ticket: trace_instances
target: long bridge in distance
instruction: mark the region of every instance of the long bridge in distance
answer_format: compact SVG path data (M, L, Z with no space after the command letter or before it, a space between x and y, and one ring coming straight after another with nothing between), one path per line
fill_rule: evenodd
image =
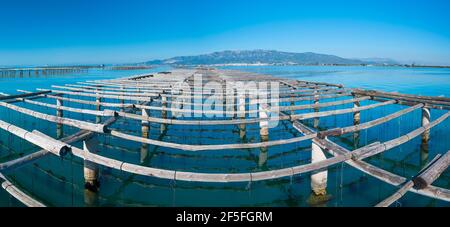
M90 65L88 66L77 66L45 67L36 67L14 68L0 68L0 78L19 77L46 76L71 74L84 73L93 68L115 70L141 70L154 68L151 66L129 65L108 66L100 65Z
M86 72L87 71L89 67L83 67L78 66L74 67L40 67L18 68L0 68L0 78L9 77L21 77L42 76L47 76L56 75L71 74L75 73Z
M416 193L431 198L450 202L450 190L433 184L450 165L450 152L444 151L434 157L428 157L427 149L432 128L447 120L450 115L450 98L424 96L360 89L350 89L338 84L304 81L230 70L222 70L212 68L176 69L170 71L106 80L97 80L54 86L50 89L36 88L37 92L19 90L19 94L0 94L0 106L14 112L56 124L58 132L56 139L37 130L28 131L0 118L0 128L43 149L0 164L0 172L12 171L48 155L61 156L75 156L83 160L85 187L93 191L100 190L98 182L100 166L149 177L188 182L214 182L218 183L262 181L290 177L310 172L312 192L317 195L326 194L328 178L328 168L343 163L398 188L396 192L372 206L390 206L407 192ZM311 161L307 164L253 172L229 172L217 173L180 171L176 169L164 169L140 165L104 156L99 153L98 135L105 135L142 144L192 152L250 149L259 149L259 163L267 162L268 147L311 141ZM163 141L149 138L149 131L156 123L163 134L169 125L199 126L235 125L240 137L245 137L248 125L255 125L259 127L260 141L222 144L188 144ZM360 132L404 116L415 111L422 111L420 127L396 138L386 141L378 141L351 150L330 139L352 133L354 140L359 140ZM421 138L421 156L428 160L414 177L402 176L371 164L365 160L406 143L416 138ZM2 187L9 193L27 206L47 206L43 203L18 187L0 173L3 180ZM277 139L270 139L270 126L275 120L290 123L300 136ZM353 125L322 130L318 126L321 118L346 114L353 115ZM361 112L373 110L380 107L402 105L402 110L365 122L361 122ZM141 127L140 136L111 127L119 118ZM215 117L219 110L205 108L204 98L216 95L222 101L214 105L221 107L226 116ZM95 122L65 117L65 112L96 116ZM43 113L17 104L18 103L54 109L54 114ZM80 129L75 134L62 138L64 125ZM188 113L209 114L214 117L190 118L178 117ZM431 120L431 108L444 112L437 119ZM247 86L244 93L236 84L250 82L254 82L257 86ZM212 84L221 91L214 94L210 90L201 89L208 84ZM69 107L67 103L83 104L84 108ZM70 144L83 141L82 149ZM263 90L258 86L263 83L271 84ZM310 118L315 123L308 125L303 122ZM259 95L267 98L254 100L251 97ZM374 102L363 106L362 102L369 100ZM299 110L311 110L306 113L295 113ZM203 76L199 85L196 75ZM334 107L336 109L321 111L326 107ZM341 107L345 104L352 104L351 108ZM53 100L52 104L38 99ZM308 100L312 104L297 104ZM325 101L338 98L338 101Z

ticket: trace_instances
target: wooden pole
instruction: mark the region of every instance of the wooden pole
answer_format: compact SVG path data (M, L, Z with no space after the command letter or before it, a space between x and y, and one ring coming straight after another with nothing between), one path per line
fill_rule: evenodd
M84 160L84 170L85 188L93 192L97 192L98 191L99 185L98 176L99 172L97 164L88 160ZM97 153L98 151L98 141L96 136L95 136L83 141L83 148L85 152L93 153Z
M148 121L143 120L141 124L142 136L144 138L149 138L150 124ZM140 162L141 164L144 163L148 155L148 144L144 143L142 143L141 149ZM142 109L142 116L144 117L148 117L149 115L147 111L148 110Z
M120 100L120 104L122 104L122 106L123 106L124 102L124 100L122 97ZM121 88L122 92L124 89L123 85ZM122 111L125 109L122 107L123 108L119 109Z
M4 189L11 195L19 201L29 207L45 207L45 205L39 201L38 201L24 192L13 184L13 183L9 181L0 173L0 178L5 181L0 186Z
M325 170L312 174L311 177L311 184L312 190L316 196L321 196L326 195L327 180L328 174L327 170ZM327 159L322 149L319 145L314 142L313 141L312 146L311 163L314 163L322 161Z
M295 106L295 101L293 99L296 97L292 96L291 97L292 99L290 103L290 106L293 107ZM295 114L295 110L293 109L291 109L291 115L294 115Z
M447 153L443 155L437 160L432 163L429 168L428 168L424 171L417 177L413 179L415 189L423 189L427 187L433 183L448 167L450 164L450 151L447 152Z
M420 154L420 166L423 167L428 164L429 154L429 145L430 131L428 128L422 135L421 145ZM421 125L424 126L429 124L430 122L431 117L430 110L427 108L422 108L422 118Z
M167 117L167 111L164 109L167 109L167 97L161 97L161 107L162 105L161 116L164 119L168 118ZM167 126L165 126L167 125L163 123L159 124L161 125L160 133L163 134L165 131Z
M63 101L60 99L56 99L57 110L56 113L57 117L63 117L63 110L59 108L63 106ZM57 139L59 139L63 137L63 125L59 123L56 124L57 131L56 136L57 134Z
M236 116L239 116L239 118L244 119L246 118L246 101L245 94L242 94L237 97L236 107L237 113L236 111ZM241 140L245 138L246 134L246 124L239 124L239 128L240 136ZM236 88L236 91L234 92L238 93Z
M269 122L267 121L262 121L259 123L260 129L260 134L261 142L265 142L269 141L269 127L268 129ZM268 156L268 147L260 147L260 152L258 164L259 167L262 167L266 165ZM259 117L265 119L269 118L268 117L268 105L266 104L260 104L259 107Z
M431 116L430 111L428 108L422 108L422 126L424 126L430 123ZM422 143L428 144L428 143L430 136L430 130L426 130L422 135Z
M97 96L96 99L96 109L97 111L101 111L101 106L102 98L99 96ZM101 122L102 119L101 116L96 116L96 122L97 124Z
M315 106L319 105L319 96L317 90L315 90L314 93L314 104ZM317 117L315 118L314 119L314 128L316 128L317 129L319 125L319 119L321 118ZM319 112L319 108L317 107L315 107L314 110L314 112Z

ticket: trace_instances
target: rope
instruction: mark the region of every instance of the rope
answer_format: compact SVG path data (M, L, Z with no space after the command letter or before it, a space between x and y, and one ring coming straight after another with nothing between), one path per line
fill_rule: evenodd
M250 180L247 185L246 188L246 190L251 190L252 180L252 173L250 173Z

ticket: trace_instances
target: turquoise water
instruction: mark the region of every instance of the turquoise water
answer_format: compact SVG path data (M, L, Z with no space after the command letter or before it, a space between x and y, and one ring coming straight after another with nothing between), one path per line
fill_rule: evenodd
M342 66L259 66L247 66L245 67L223 67L229 69L236 69L253 72L269 74L286 78L290 78L299 79L307 81L316 81L341 84L351 88L362 88L422 95L440 96L443 95L450 98L450 68L417 68L395 67L374 67Z
M6 174L9 179L27 192L50 206L331 206L373 206L394 192L395 188L342 163L329 168L328 184L326 201L311 194L310 173L281 179L258 182L228 183L202 183L165 180L135 175L107 168L101 167L100 190L96 195L84 190L82 159L67 157L63 159L52 156L48 156L38 161ZM258 149L193 152L158 147L150 145L146 147L141 144L99 134L101 155L141 165L183 171L208 172L244 172L277 169L309 163L311 142L306 141L295 144L269 147L267 161L261 162L264 152ZM276 67L225 67L230 68L304 80L344 84L348 87L360 87L417 94L450 96L450 69L440 69L357 67L290 67L280 66ZM161 134L161 124L151 124L150 138L170 142L193 144L210 144L256 142L260 141L258 125L247 125L247 136L242 141L237 126L190 126L170 125ZM421 159L420 137L366 161L402 176L410 177L417 173L427 160ZM52 84L62 84L93 79L111 78L146 72L142 71L108 71L94 70L84 74L55 76L44 78L1 78L0 91L13 94L16 89L32 90L37 87L47 88ZM361 132L360 139L356 144L350 134L341 139L333 138L336 142L350 149L363 146L373 142L393 139L420 126L420 109L400 118ZM0 136L0 161L4 162L39 150L28 143L1 131ZM0 108L1 119L29 130L36 129L56 138L56 126L45 121L35 119ZM442 124L432 129L429 151L429 159L450 149L448 134L450 124L448 120ZM449 206L448 203L409 193L394 206ZM351 114L320 118L319 129L324 129L352 125L353 119ZM286 121L269 131L271 140L299 136L298 132ZM361 113L361 122L369 121L404 108L400 106L385 106ZM119 120L112 127L134 135L140 135L140 122ZM9 196L4 190L0 190L0 206L22 206L19 202ZM434 185L450 188L450 173L448 169ZM65 117L94 122L96 117L64 112ZM41 112L54 114L54 110L22 103L16 103ZM352 103L336 107L321 108L321 111L352 107ZM64 136L75 133L77 129L64 126ZM444 111L432 110L432 119L438 118ZM84 104L64 104L72 107L95 108ZM151 116L160 116L160 112L152 111ZM40 99L39 101L51 103L55 100ZM361 105L367 105L374 102L365 100ZM305 120L306 124L311 125L313 120ZM118 102L107 98L104 102ZM302 110L295 113L304 113L310 110ZM82 147L80 142L75 146ZM310 101L296 104L306 104Z

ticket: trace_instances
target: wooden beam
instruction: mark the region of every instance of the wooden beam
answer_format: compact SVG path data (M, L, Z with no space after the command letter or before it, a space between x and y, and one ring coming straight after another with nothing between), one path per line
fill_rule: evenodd
M441 157L433 163L433 161L429 168L425 169L421 174L413 179L414 185L415 188L420 190L425 188L432 184L448 167L450 164L450 151L449 151Z
M52 91L46 90L43 91L31 93L21 94L16 95L0 96L0 100L7 100L19 98L22 98L36 96L44 94L52 93L50 92Z

